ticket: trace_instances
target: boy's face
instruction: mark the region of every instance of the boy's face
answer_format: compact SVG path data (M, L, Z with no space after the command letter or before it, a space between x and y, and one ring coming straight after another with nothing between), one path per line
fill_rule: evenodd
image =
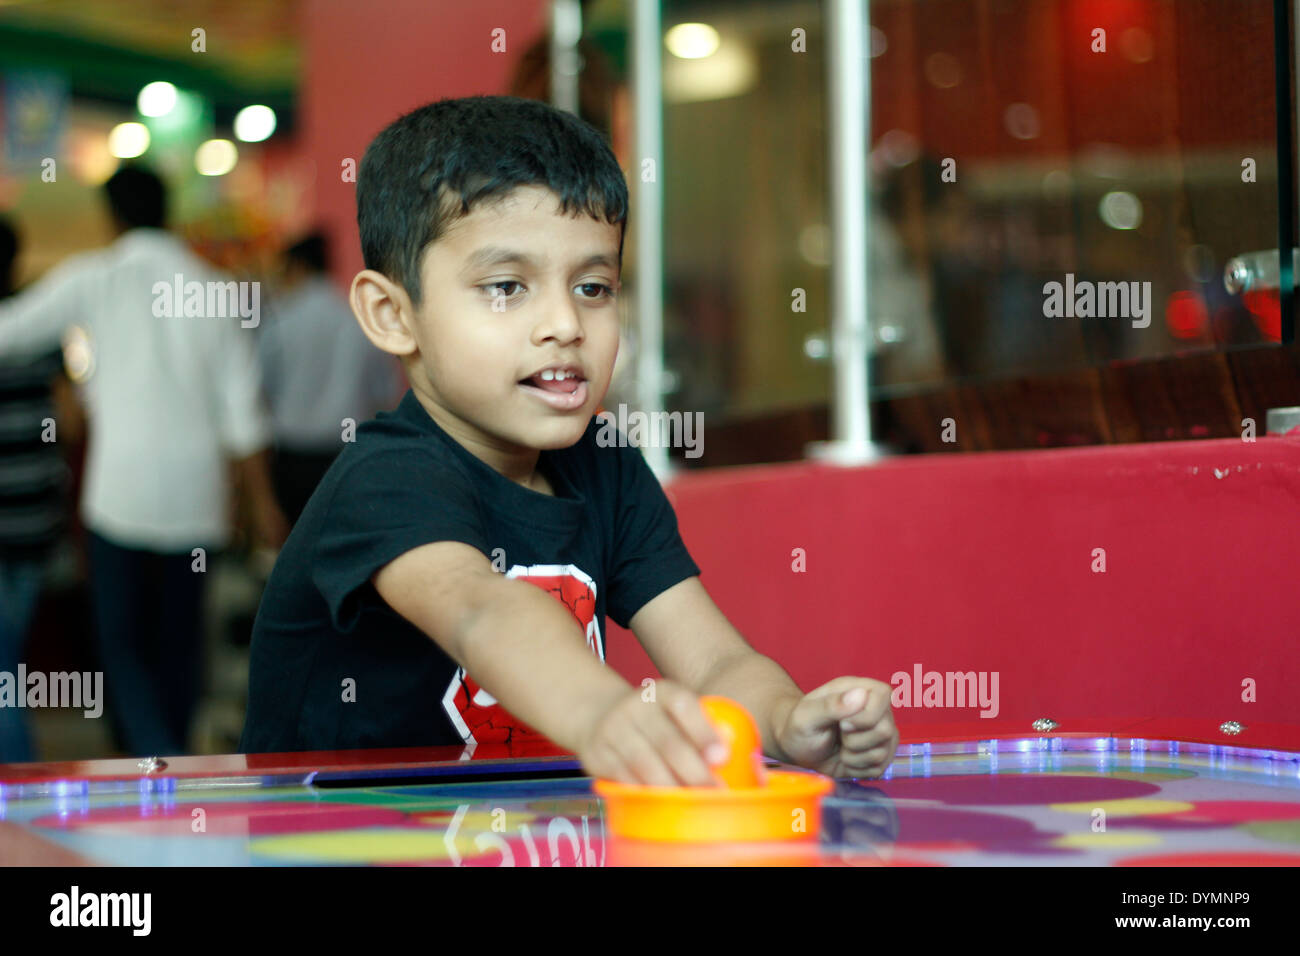
M413 333L418 350L409 368L413 388L439 424L461 443L508 455L569 446L579 440L607 391L618 348L619 226L560 213L558 196L541 186L520 187L498 201L480 204L425 250L422 266L422 302L415 312ZM550 369L568 369L572 374L565 380L544 381L538 373Z

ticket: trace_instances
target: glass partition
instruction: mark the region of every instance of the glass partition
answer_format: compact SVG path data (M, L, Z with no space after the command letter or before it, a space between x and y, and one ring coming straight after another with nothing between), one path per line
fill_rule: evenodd
M1267 253L1278 248L1279 209L1273 6L1269 0L1136 0L1108 3L1067 0L873 0L866 53L871 59L871 145L870 283L873 403L949 388L1026 377L1082 374L1108 365L1270 345L1280 340L1279 300ZM665 358L674 386L666 405L730 423L825 406L830 402L828 173L824 4L664 2ZM704 23L717 35L711 52L673 50L672 27ZM1247 268L1256 287L1224 286L1228 266Z

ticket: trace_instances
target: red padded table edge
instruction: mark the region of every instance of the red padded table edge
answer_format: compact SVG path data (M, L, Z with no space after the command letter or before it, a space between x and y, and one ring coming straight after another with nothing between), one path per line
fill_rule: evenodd
M0 765L0 783L33 783L58 780L101 780L173 777L249 776L334 771L380 770L478 760L523 760L574 755L545 740L510 747L481 745L468 757L461 746L259 754L241 754L164 757L167 769L147 774L138 769L138 757L95 760ZM1131 718L1058 718L1058 727L1050 732L1035 731L1027 720L999 719L912 725L900 729L900 744L998 739L1111 737L1168 740L1300 753L1300 726L1242 721L1243 730L1232 737L1221 732L1216 721L1191 719Z
M1228 735L1219 730L1219 721L1184 718L1179 719L1149 718L1125 731L1126 735L1151 740L1173 740L1269 750L1300 752L1300 726L1278 723L1253 722L1248 718L1234 717L1243 727L1236 735Z
M899 727L900 744L931 743L993 739L1015 739L1041 737L1088 738L1128 735L1128 729L1141 723L1143 718L1093 718L1058 719L1058 727L1050 732L1040 732L1033 729L1031 721L1010 718L979 719L951 722L912 724Z
M251 776L320 771L384 770L420 765L456 763L472 760L506 760L572 756L566 751L544 739L523 746L479 745L469 757L464 746L450 746L334 751L312 751L283 753L173 756L161 755L167 766L164 770L144 774L138 767L140 758L133 757L78 761L0 764L0 783L28 783L65 779L94 779L99 780L171 777Z
M1230 735L1220 731L1220 721L1186 718L1169 719L1144 717L1118 718L1076 718L1054 717L1058 726L1048 733L1033 730L1031 721L1012 719L971 720L959 722L910 725L900 728L900 744L996 739L1047 738L1085 738L1108 737L1179 741L1256 749L1300 752L1300 726L1275 723L1257 723L1238 718L1243 727L1240 733Z

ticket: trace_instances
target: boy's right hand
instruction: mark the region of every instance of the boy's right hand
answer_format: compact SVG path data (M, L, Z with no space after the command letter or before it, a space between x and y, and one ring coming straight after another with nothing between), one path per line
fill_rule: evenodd
M625 783L664 786L717 786L720 782L712 773L710 765L724 762L727 755L724 743L704 714L698 696L680 685L664 679L655 681L653 700L644 700L642 688L630 688L598 712L577 754L585 770L594 777Z

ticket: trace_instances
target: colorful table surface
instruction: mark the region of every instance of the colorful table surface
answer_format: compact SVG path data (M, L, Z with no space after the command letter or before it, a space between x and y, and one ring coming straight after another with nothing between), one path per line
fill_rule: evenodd
M1216 728L1183 724L1147 737L1085 729L1089 722L1077 722L1078 730L1025 734L1023 726L972 724L907 730L895 762L881 780L839 780L823 804L822 829L808 841L777 844L641 844L612 837L604 807L574 758L548 746L510 753L453 749L176 758L147 773L134 760L0 766L0 863L23 865L537 865L702 864L1139 866L1148 865L1300 865L1300 746L1288 750L1293 728L1247 728L1226 743Z

